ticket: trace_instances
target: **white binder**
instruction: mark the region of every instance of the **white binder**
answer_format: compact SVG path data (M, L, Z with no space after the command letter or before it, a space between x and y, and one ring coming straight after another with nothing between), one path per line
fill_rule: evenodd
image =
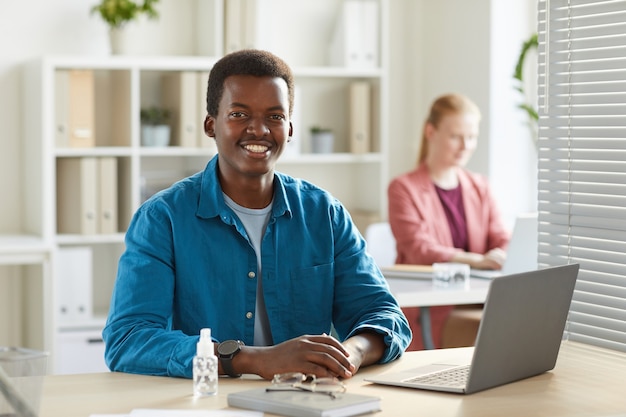
M60 247L56 253L57 261L55 264L57 269L55 277L57 281L55 285L58 309L57 312L60 323L67 323L91 319L93 307L92 283L93 275L92 249L88 247Z
M344 0L338 17L335 26L329 50L329 65L357 68L375 68L379 66L379 47L378 43L379 31L379 13L377 0Z

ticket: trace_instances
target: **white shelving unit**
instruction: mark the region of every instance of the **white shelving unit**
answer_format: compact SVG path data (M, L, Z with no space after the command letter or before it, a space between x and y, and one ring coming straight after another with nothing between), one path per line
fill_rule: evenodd
M2 314L0 316L10 320L5 328L9 331L2 336L12 343L19 341L37 349L47 350L51 347L53 335L53 318L49 313L53 307L51 274L51 247L38 236L20 235L0 235L0 267L19 269L19 274L7 278L11 283L5 283L7 288L2 292L0 301ZM18 314L26 310L29 314Z
M74 344L84 334L84 352L95 352L99 357L101 349L94 346L94 335L98 335L103 326L116 273L118 259L124 248L123 237L132 215L148 194L194 172L202 170L215 151L206 147L177 147L149 148L141 146L139 109L159 103L161 75L186 71L206 73L222 53L218 46L213 56L44 56L25 67L25 114L31 115L25 125L24 154L25 158L25 231L45 243L46 274L44 278L47 300L43 305L46 320L42 330L43 348L50 351L56 372L79 372L64 366L61 359L78 347ZM286 22L300 21L297 31L289 32L287 42L258 46L271 50L286 60L294 70L297 88L296 110L298 114L295 139L303 141L301 154L284 156L278 165L278 170L311 181L333 193L353 212L384 213L386 209L388 106L387 32L388 0L378 0L379 20L379 64L376 68L360 69L327 66L325 50L342 1L338 0L295 2L283 0L261 0L262 4L272 3L272 10L280 10ZM60 233L57 220L57 207L78 202L60 200L60 187L57 183L57 167L69 158L111 158L117 161L117 229L115 233L100 234ZM95 78L95 146L82 148L57 147L55 137L56 100L55 73L63 70L92 70ZM350 153L348 85L357 79L370 82L373 94L371 115L372 123L371 151L363 154ZM91 250L91 270L86 277L89 285L67 283L63 271L67 264L54 261L64 249L87 248ZM310 154L308 128L314 125L330 126L335 134L335 152L331 154ZM78 287L90 289L88 308L76 317L68 319L61 310L61 298ZM203 6L213 9L212 18L217 19L223 15L227 1L209 1ZM86 362L83 370L98 369L98 364ZM223 26L221 20L213 25L220 30ZM222 33L214 33L213 39L221 39ZM275 26L264 21L262 27ZM197 1L188 3L196 7L201 0ZM257 19L267 18L264 12ZM200 128L203 116L198 121Z

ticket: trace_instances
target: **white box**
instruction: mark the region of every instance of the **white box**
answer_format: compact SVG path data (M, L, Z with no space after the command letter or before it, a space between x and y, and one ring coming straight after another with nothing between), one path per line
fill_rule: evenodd
M78 331L64 331L57 333L54 374L70 374L85 373L108 372L109 370L104 361L104 351L105 346L101 336L101 330L82 330Z

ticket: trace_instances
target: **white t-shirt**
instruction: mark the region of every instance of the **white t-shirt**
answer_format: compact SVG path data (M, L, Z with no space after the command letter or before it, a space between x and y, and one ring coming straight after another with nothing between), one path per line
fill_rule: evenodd
M262 282L261 243L267 225L270 217L273 201L266 207L262 209L251 209L240 206L227 196L223 194L227 205L233 210L242 222L247 233L249 240L255 251L257 259L257 289L255 310L254 343L255 346L268 346L273 344L272 336L264 300Z

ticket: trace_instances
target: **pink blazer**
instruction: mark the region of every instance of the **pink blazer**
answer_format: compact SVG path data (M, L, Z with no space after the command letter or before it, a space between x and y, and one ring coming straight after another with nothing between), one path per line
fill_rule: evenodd
M389 222L396 241L397 256L396 263L429 265L436 262L449 262L458 249L454 248L450 230L445 213L425 164L421 164L417 169L393 179L388 188L389 214ZM465 170L459 170L459 182L461 187L468 231L469 251L483 254L494 248L506 249L511 234L505 227L495 200L492 195L486 178Z

